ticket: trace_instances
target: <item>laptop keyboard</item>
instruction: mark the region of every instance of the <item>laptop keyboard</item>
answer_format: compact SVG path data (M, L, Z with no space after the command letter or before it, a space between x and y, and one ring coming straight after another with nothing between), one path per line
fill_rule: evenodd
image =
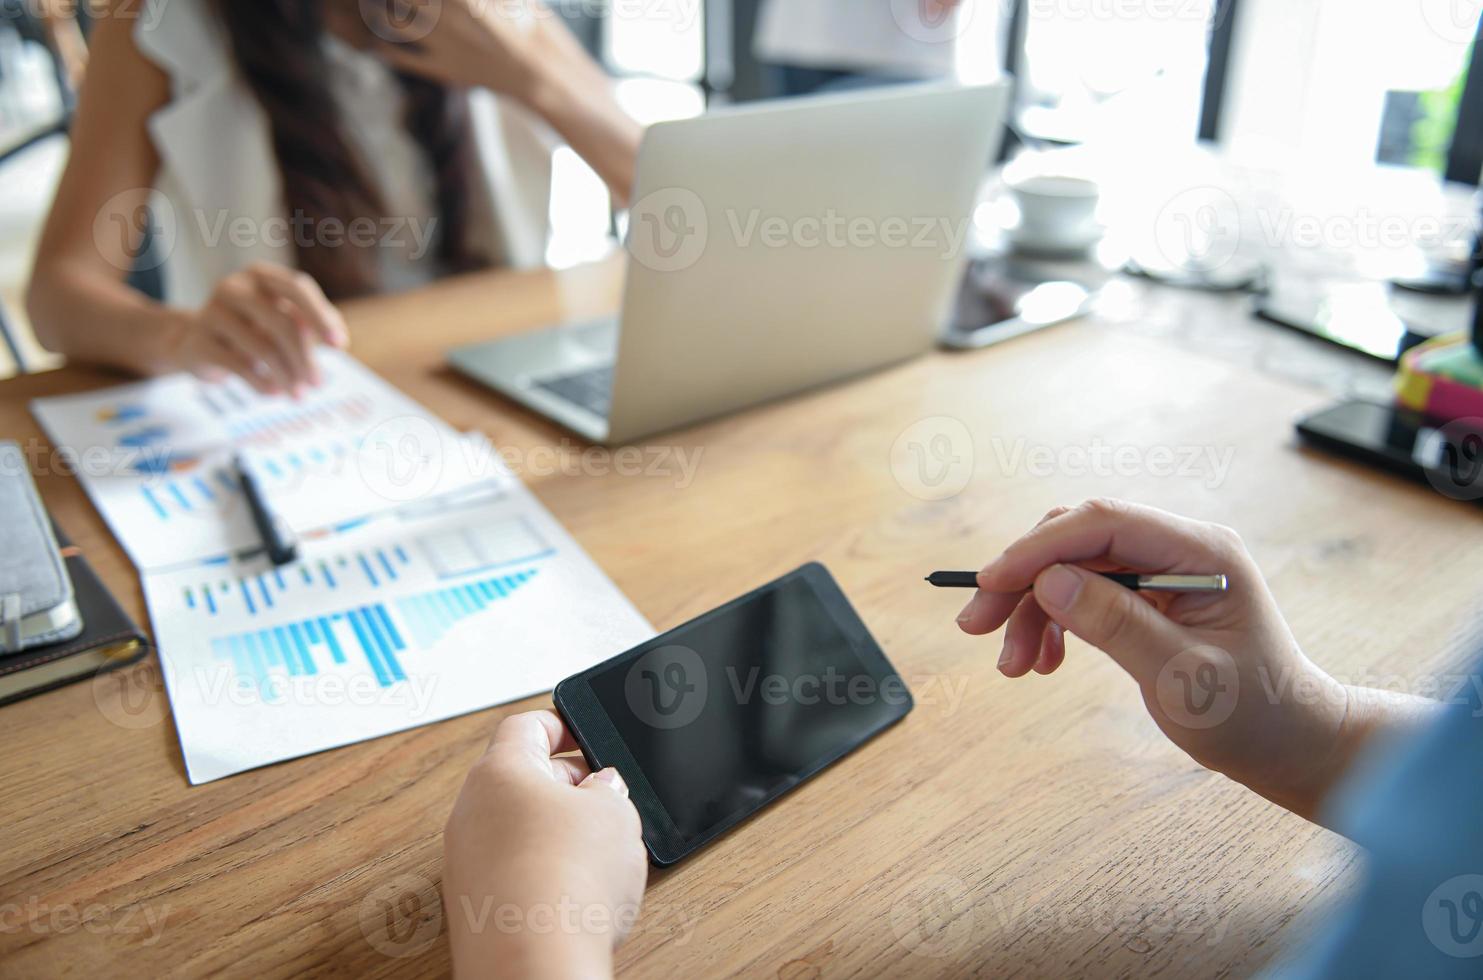
M614 365L607 365L577 373L535 381L534 386L581 407L600 418L608 417L611 402L614 373Z

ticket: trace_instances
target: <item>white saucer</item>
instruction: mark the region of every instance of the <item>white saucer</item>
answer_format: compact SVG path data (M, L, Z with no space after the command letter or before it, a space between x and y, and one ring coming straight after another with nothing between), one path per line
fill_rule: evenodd
M1018 226L1006 230L1007 240L1017 251L1032 255L1051 257L1071 257L1084 255L1104 237L1107 229L1099 224L1088 224L1071 235L1049 235L1039 231L1031 231Z

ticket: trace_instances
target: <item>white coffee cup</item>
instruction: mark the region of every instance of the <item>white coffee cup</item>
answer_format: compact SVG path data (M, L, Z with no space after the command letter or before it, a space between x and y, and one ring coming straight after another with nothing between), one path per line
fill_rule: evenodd
M1100 201L1100 188L1094 181L1077 176L1040 174L1026 177L1010 182L1009 187L1020 213L1019 225L1012 232L1015 242L1037 248L1056 249L1086 248L1099 236L1100 230L1094 218Z

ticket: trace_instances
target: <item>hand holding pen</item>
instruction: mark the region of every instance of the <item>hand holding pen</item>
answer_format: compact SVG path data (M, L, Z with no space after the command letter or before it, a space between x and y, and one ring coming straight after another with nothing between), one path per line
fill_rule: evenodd
M1201 764L1224 773L1297 812L1310 815L1351 759L1362 726L1344 725L1350 691L1311 662L1300 649L1246 547L1233 531L1138 505L1097 500L1072 509L1057 508L976 575L979 588L957 619L960 630L976 637L1006 627L998 670L1014 679L1033 671L1047 676L1063 666L1067 631L1106 653L1138 683L1147 710L1167 736ZM1226 589L1219 591L1164 593L1133 591L1092 569L1151 575L1225 575ZM1280 744L1309 746L1310 756L1300 760L1271 749Z

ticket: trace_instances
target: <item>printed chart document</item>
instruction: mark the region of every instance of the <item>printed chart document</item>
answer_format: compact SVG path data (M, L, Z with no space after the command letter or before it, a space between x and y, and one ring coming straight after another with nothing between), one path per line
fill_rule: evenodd
M562 679L652 637L653 629L560 526L516 480L476 486L441 500L404 507L304 545L298 562L274 569L262 559L203 563L145 576L145 590L189 778L196 784L268 764L433 722L549 690Z
M562 679L652 637L654 630L482 439L460 435L346 355L330 352L322 358L326 386L303 402L259 396L239 381L210 385L184 375L34 403L33 410L59 447L77 456L79 479L139 569L189 779L195 784L545 692ZM233 459L243 454L268 493L273 510L300 533L298 561L275 569L266 559L234 477Z

